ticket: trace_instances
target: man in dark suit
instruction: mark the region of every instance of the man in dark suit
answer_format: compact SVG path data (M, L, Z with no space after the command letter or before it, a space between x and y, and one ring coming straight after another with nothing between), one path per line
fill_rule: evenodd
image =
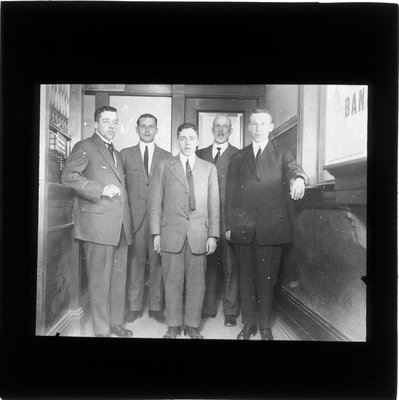
M177 131L180 153L171 159L160 161L150 185L150 232L154 237L154 250L162 255L162 267L165 286L165 310L168 328L164 338L175 338L180 335L182 325L184 325L184 334L193 339L203 339L198 330L201 320L201 311L205 289L205 279L206 255L212 254L216 248L216 240L219 236L219 193L216 167L214 165L196 157L195 152L199 141L197 127L189 122L180 126ZM183 303L183 294L185 290L185 300Z
M125 318L125 322L132 322L143 315L143 301L145 268L148 254L149 268L149 316L161 323L165 323L165 317L163 313L163 290L161 260L160 255L153 251L153 242L149 233L147 208L149 201L148 195L149 191L149 185L155 169L161 160L172 158L171 154L157 146L154 142L154 138L158 131L157 126L157 118L150 114L144 114L138 117L136 131L141 141L135 146L123 149L121 153L126 179L126 184L131 210L134 233L134 243L130 246L128 260L128 279L127 290L129 310Z
M227 171L231 156L239 150L229 143L229 138L232 132L231 120L226 116L218 115L213 122L212 131L214 139L213 144L203 149L197 151L198 157L215 164L217 169L220 198L220 239L216 251L207 257L206 278L206 288L202 310L202 318L215 317L217 313L217 286L218 264L222 266L224 275L223 296L223 310L225 318L224 325L230 327L236 325L236 318L239 312L238 297L238 271L233 252L232 245L225 238L225 221L224 217L225 193L227 175Z
M269 142L269 134L274 128L270 113L264 109L257 109L250 116L249 131L253 138L253 143L238 152L231 158L228 171L225 212L226 220L226 238L234 244L239 265L241 309L244 326L236 339L247 340L258 331L258 323L262 340L273 340L271 329L271 315L273 295L273 288L277 279L282 245L291 241L291 233L289 217L287 181L290 186L291 198L295 200L303 197L308 178L304 171L296 161L291 150L280 148L273 142Z
M131 218L120 155L113 147L112 141L117 131L117 111L114 107L105 106L97 109L94 114L95 126L95 132L92 136L77 143L74 147L66 162L62 175L62 183L69 186L74 190L78 200L74 228L74 235L76 239L82 240L85 254L88 278L88 283L94 332L96 336L108 336L112 334L123 337L132 336L132 331L123 327L125 305L126 267L128 245L132 243Z

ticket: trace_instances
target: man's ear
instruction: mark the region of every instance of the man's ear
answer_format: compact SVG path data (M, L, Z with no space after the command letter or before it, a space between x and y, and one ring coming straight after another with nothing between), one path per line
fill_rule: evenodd
M272 122L270 125L270 131L268 132L272 132L274 129L274 125Z
M95 131L98 131L98 122L96 121L95 120L94 125Z

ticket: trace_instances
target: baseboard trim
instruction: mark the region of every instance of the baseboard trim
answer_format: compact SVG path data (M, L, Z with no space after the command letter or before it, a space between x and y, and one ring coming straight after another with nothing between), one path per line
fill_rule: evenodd
M339 341L348 342L353 341L313 311L290 293L285 288L281 287L277 289L276 298L276 303L278 310L278 318L280 319L297 334L299 340L330 341Z
M75 310L70 310L49 330L46 334L46 336L82 336L81 328L89 317L90 309L89 295L87 292L82 299L82 306Z

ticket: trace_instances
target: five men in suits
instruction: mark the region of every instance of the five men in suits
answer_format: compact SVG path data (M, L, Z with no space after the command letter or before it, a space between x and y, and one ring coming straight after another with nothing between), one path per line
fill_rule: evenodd
M216 251L207 257L206 278L206 288L202 313L202 318L215 317L217 313L217 287L218 265L222 265L224 277L223 298L223 310L225 318L225 326L235 326L237 317L239 310L238 270L233 251L232 245L228 242L224 236L225 232L225 220L224 216L225 198L225 192L228 166L232 155L239 150L229 143L229 138L232 132L232 126L231 121L227 116L219 115L213 120L212 132L214 139L214 143L203 149L197 151L197 156L216 165L218 177L220 200L220 239Z
M226 238L234 244L239 265L241 310L244 326L237 338L247 340L257 333L258 325L262 340L272 340L271 325L271 315L273 295L273 288L276 282L279 268L282 245L291 241L291 234L288 207L288 183L290 187L291 198L295 200L303 197L308 178L304 171L296 161L291 151L279 147L273 142L269 142L268 138L273 126L271 114L266 109L257 109L250 116L249 131L253 139L252 143L233 155L229 164L226 191L225 215L226 219Z
M198 330L201 320L201 310L203 303L205 288L206 255L212 254L216 248L216 240L219 236L219 211L220 205L217 172L215 165L196 157L195 153L199 140L197 127L190 123L180 125L177 131L177 136L180 153L171 159L161 161L156 170L150 184L150 232L154 237L154 250L162 255L162 266L165 289L165 311L168 329L163 338L175 338L181 334L181 328L184 324L184 334L195 339L203 339ZM183 294L185 290L185 301L183 305Z
M116 108L107 106L97 108L94 115L95 125L95 132L92 136L77 143L74 147L66 162L62 175L62 183L69 186L74 190L78 200L75 218L74 233L75 238L83 241L87 269L89 290L94 332L96 336L108 336L112 334L123 337L132 336L132 331L123 326L125 307L126 270L128 245L132 243L131 218L125 186L125 179L120 155L113 147L112 140L117 132L118 117Z
M163 290L161 260L160 255L153 251L153 242L149 233L148 219L149 185L155 169L161 160L169 159L171 154L157 146L154 142L154 138L158 131L156 117L150 114L142 114L137 121L136 131L141 141L135 146L123 149L121 153L126 179L126 184L131 211L134 234L134 242L129 250L127 295L129 310L125 318L125 322L132 322L143 315L143 301L145 277L145 270L148 253L149 269L149 316L161 323L165 323L165 317L163 313Z

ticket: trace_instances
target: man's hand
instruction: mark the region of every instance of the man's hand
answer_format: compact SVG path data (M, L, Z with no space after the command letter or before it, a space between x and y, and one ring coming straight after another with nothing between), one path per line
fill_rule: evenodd
M160 254L161 250L161 236L159 235L154 235L153 245L154 249L152 250L158 254Z
M121 193L120 189L116 185L110 184L112 185L106 185L103 190L102 195L102 196L112 198L120 195Z
M231 230L229 230L225 232L225 237L227 241L230 241L231 239Z
M209 255L215 252L217 246L216 239L214 237L210 237L207 239L206 248L206 255Z
M292 182L291 186L290 191L291 198L294 200L302 199L304 195L305 191L305 183L303 178L298 177Z

